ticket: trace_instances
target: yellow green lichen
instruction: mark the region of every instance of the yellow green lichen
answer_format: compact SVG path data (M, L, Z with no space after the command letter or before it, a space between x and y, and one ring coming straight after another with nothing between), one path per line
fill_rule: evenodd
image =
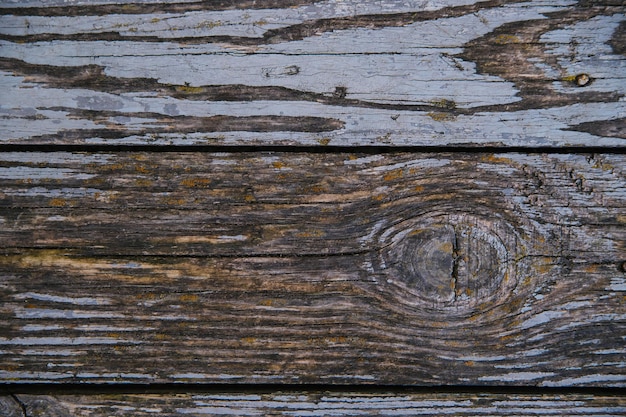
M456 109L457 105L456 105L455 101L443 98L439 99L435 99L430 102L431 105L435 107L449 110L453 110Z

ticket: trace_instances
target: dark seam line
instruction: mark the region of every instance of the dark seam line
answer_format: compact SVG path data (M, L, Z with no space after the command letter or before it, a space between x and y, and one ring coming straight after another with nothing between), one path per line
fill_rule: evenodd
M27 144L0 144L0 152L33 152L50 153L55 152L102 153L137 152L172 153L187 153L191 152L206 153L256 153L260 152L324 154L343 153L378 154L425 153L468 153L472 154L497 153L557 154L582 154L605 153L622 154L626 153L626 147L614 146L610 147L590 146L576 146L556 147L552 146L540 147L513 146L473 145L446 145L430 146L414 145L389 146L371 145L348 146L318 145L313 146L299 145L292 146L286 145L183 145L182 146L168 145L81 145L47 144L36 145Z
M364 250L360 250L331 253L269 253L265 254L261 253L235 253L213 254L199 254L195 253L183 254L159 253L146 254L142 253L98 253L98 251L91 251L75 247L36 247L30 246L28 247L5 247L0 249L0 255L18 255L23 251L65 251L68 257L81 257L105 259L131 258L136 259L149 259L153 258L172 259L249 259L282 258L286 259L293 258L333 258L365 255L375 253L383 248Z
M165 394L198 393L265 393L307 391L338 393L358 393L425 394L447 393L470 394L482 393L491 394L550 395L573 394L615 396L625 397L626 393L623 388L611 387L539 387L535 386L451 385L446 386L436 385L406 385L380 384L374 385L340 384L261 384L177 383L139 384L113 383L9 383L0 385L0 393L12 395L17 394L67 394L78 395L101 394Z

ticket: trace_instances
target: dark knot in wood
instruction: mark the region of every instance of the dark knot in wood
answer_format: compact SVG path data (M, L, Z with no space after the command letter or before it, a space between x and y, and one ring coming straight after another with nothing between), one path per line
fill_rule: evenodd
M509 248L505 242L516 240L511 228L499 221L488 220L468 215L450 215L406 222L401 229L397 229L393 235L389 235L390 244L385 247L382 256L382 266L389 277L387 281L396 295L419 307L441 309L453 312L464 312L505 299L510 291L515 285L515 270L513 262L515 247Z
M429 230L420 230L407 237L403 247L403 260L400 265L405 273L404 279L426 297L440 303L448 303L466 300L485 291L490 292L491 287L498 285L504 275L501 268L506 262L506 251L499 240L485 231L466 225L443 224L435 226Z

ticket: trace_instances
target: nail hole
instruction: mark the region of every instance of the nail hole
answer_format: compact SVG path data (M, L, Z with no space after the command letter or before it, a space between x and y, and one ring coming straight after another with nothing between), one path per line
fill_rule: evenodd
M626 261L624 261L618 264L618 270L621 272L626 272Z
M575 81L576 85L580 87L583 87L591 83L592 79L591 78L588 74L582 73L577 75L576 74Z

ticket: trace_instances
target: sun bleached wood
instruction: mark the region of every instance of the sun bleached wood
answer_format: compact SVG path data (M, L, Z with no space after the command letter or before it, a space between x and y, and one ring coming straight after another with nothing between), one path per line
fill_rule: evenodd
M397 394L383 391L374 393L330 392L317 391L253 392L242 393L227 392L166 395L162 394L145 395L135 394L99 395L56 395L52 396L19 394L15 396L30 414L60 417L129 417L190 415L199 416L233 415L246 416L264 415L281 416L364 416L439 416L448 414L466 416L504 416L508 415L525 416L620 416L626 412L626 403L622 397L598 394L524 394L452 393L414 393L408 392ZM7 397L7 402L16 401ZM8 417L22 416L15 414Z
M624 146L626 59L623 52L624 8L619 2L532 1L441 1L329 2L275 1L265 7L252 2L204 3L67 5L61 1L20 8L9 2L0 7L0 76L3 143L24 144L299 145L467 146L472 145L548 147Z

